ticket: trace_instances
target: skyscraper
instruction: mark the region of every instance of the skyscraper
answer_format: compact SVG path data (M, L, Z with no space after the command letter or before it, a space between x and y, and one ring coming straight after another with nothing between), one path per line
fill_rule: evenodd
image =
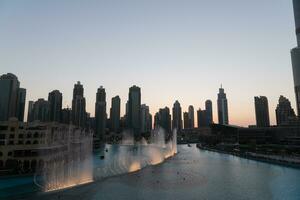
M48 122L49 120L49 110L50 106L49 102L41 98L34 102L33 107L33 121L38 121L36 120L43 122Z
M129 118L127 120L128 124L128 128L132 130L135 136L140 136L141 122L141 89L138 87L134 85L129 89L128 108L128 116L125 117Z
M159 109L159 111L156 116L156 125L157 125L165 130L167 134L166 135L167 138L168 136L171 131L171 118L170 111L168 107L166 107L164 108Z
M212 101L210 100L206 100L205 104L206 116L207 125L209 125L213 123L213 116Z
M228 116L228 105L226 95L226 93L224 93L224 90L221 85L221 88L219 90L217 103L218 109L218 116L219 124L225 124L225 125L229 123Z
M32 122L34 119L34 115L33 117L34 113L33 114L34 106L34 101L29 101L28 106L27 121L28 122Z
M203 127L207 127L209 124L207 120L207 111L205 110L201 110L199 107L199 110L197 112L197 118L198 124L198 128Z
M104 88L102 87L104 86L100 86L100 88L98 88L96 96L95 110L96 130L96 137L102 141L105 135L106 123L107 118L106 107L106 93Z
M297 47L293 48L291 51L292 65L293 69L294 81L294 85L296 97L296 103L298 116L300 116L300 1L298 0L293 0L294 13L296 30L297 42Z
M145 105L147 104L142 104L141 107L141 133L149 133L151 131L152 127L152 116L149 111L149 106Z
M77 84L74 85L73 93L72 108L72 124L76 125L77 126L84 127L86 122L86 101L83 95L84 93L83 85L78 81Z
M188 117L189 121L188 119L189 124L189 128L192 128L190 129L194 128L194 108L191 104L188 109Z
M256 122L257 127L266 127L270 126L269 113L268 101L267 97L263 96L259 96L261 97L254 97L255 102L255 106Z
M180 131L182 128L182 111L179 101L178 103L177 99L173 105L173 111L172 109L173 113L171 114L173 114L172 129L176 129Z
M184 129L189 129L190 128L189 121L189 116L188 112L184 112L183 114L184 122Z
M49 120L53 122L61 122L62 112L62 94L61 92L57 90L54 90L48 94L48 101L50 106L49 111Z
M156 114L155 112L154 119L154 128L156 129L160 127L159 122L160 124L159 119L160 121L159 117L160 119L159 112L157 112Z
M288 124L288 122L296 116L294 110L292 109L290 101L286 98L284 96L280 96L278 106L277 104L276 113L276 117L277 125L283 125Z
M13 74L9 73L1 76L0 77L0 89L1 93L0 98L0 121L5 121L12 117L16 117L17 118L21 121L23 121L25 104L26 93L26 89L20 88L20 83L17 77Z
M62 109L61 119L61 123L66 124L70 124L71 122L72 114L72 110L69 108L66 108Z
M19 121L24 121L24 115L26 99L26 89L22 88L19 88L18 91L17 104L16 113L16 117L17 117Z
M121 101L119 96L114 96L116 97L113 97L111 102L110 117L111 127L112 131L117 132L120 130L120 111Z

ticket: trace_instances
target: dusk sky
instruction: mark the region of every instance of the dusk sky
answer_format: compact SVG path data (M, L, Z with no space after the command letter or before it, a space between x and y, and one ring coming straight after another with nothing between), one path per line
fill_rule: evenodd
M217 107L216 103L218 90L222 83L227 94L229 110L229 124L246 126L255 123L254 96L263 95L268 97L270 111L271 123L275 125L275 109L279 96L283 95L290 99L295 110L295 102L290 54L290 49L296 46L296 42L292 4L292 0L131 0L105 0L101 1L51 0L46 1L34 0L19 1L15 0L0 0L0 74L11 72L17 75L22 87L27 89L26 101L47 98L50 91L58 88L63 94L63 106L71 106L73 86L77 81L81 81L84 87L87 101L87 111L94 115L95 99L97 88L103 84L107 94L107 111L109 111L112 96L120 95L122 115L124 113L129 87L135 84L142 88L142 102L150 106L150 111L153 115L159 108L167 106L171 109L175 100L179 100L184 111L192 104L196 110L200 107L204 109L205 99L213 100L214 121L217 122Z

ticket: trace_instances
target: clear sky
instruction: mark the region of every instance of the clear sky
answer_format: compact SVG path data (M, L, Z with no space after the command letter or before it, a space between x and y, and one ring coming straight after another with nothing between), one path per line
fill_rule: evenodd
M290 54L290 49L296 45L292 4L292 0L140 0L42 0L0 0L0 74L11 72L17 75L23 87L27 88L27 101L47 97L50 90L59 89L63 94L63 106L71 105L72 92L74 83L80 80L84 86L87 103L87 111L94 115L94 105L97 88L102 85L106 88L109 111L112 96L120 95L123 114L128 96L128 88L134 84L142 87L142 102L150 106L150 112L154 114L160 107L168 106L172 108L173 102L178 99L185 112L189 105L194 105L195 109L203 108L206 99L213 100L214 121L217 121L216 104L218 89L222 83L228 98L230 123L245 126L255 123L254 96L263 95L268 97L272 124L275 124L275 109L279 96L283 95L290 99L295 109L295 102Z

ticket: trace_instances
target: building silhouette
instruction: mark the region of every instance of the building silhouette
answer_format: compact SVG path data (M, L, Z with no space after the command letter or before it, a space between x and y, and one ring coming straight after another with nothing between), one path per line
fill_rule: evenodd
M98 88L96 96L95 111L95 116L96 134L95 132L96 138L97 138L102 141L105 135L106 125L107 116L106 109L106 93L104 88L102 87L104 86L100 86L100 88Z
M19 121L23 121L24 117L24 113L26 96L26 91L24 88L20 88L20 83L18 79L15 75L11 73L8 73L1 76L0 77L0 92L1 90L0 99L0 121L7 121L10 117L18 118Z
M189 128L192 129L194 128L194 123L195 125L194 118L194 108L191 104L188 108L188 120Z
M128 108L126 116L127 120L127 127L131 130L132 130L134 134L136 137L140 137L141 131L141 89L138 87L134 85L129 89Z
M164 107L166 108L161 108L157 114L156 112L155 119L155 126L158 127L162 128L167 132L166 137L168 137L167 134L168 136L171 132L171 118L170 111L168 107Z
M176 100L174 104L173 105L173 110L172 108L173 113L172 114L173 118L172 123L172 129L177 129L178 131L182 130L182 109L180 103Z
M111 130L114 132L119 132L120 130L120 115L121 101L119 96L116 96L112 98L111 103L110 116Z
M226 93L224 93L224 90L221 85L221 88L219 90L217 103L218 109L218 116L219 124L221 124L225 125L229 124L228 113L228 104L226 96Z
M197 112L197 116L198 128L205 127L209 126L209 123L207 119L208 118L207 115L207 111L205 110L201 110L199 107L199 110Z
M85 127L86 123L86 101L84 97L84 89L82 84L78 81L74 86L73 92L72 109L72 124L81 127Z
M293 71L294 82L294 86L296 97L296 102L298 117L300 114L300 1L298 0L293 0L294 14L296 30L297 42L297 47L296 47L291 50L291 54Z
M29 101L28 105L27 118L27 122L32 122L34 120L33 111L34 105L34 101Z
M62 112L62 93L60 91L56 90L55 90L51 92L50 92L48 96L48 101L50 106L49 111L49 120L53 122L61 122Z
M210 100L206 100L205 104L206 118L206 124L209 125L213 123L213 114L212 101Z
M34 102L33 107L33 121L48 122L49 120L49 116L50 106L49 102L42 98L41 98Z
M184 129L189 129L190 128L189 121L189 113L188 112L184 112L183 114L184 122Z
M19 88L18 91L17 105L16 112L16 116L18 119L18 120L23 122L24 120L24 115L26 99L26 89L22 88Z
M142 104L141 107L141 133L150 133L152 129L152 115L151 115L149 110L149 106L145 105L147 104Z
M278 104L276 110L276 117L277 125L285 125L289 124L289 121L294 119L296 116L294 111L291 106L291 104L289 100L283 96L280 96Z
M269 111L268 101L267 97L263 96L259 96L261 97L254 97L255 105L256 122L256 126L259 127L268 127L270 126Z
M61 119L61 123L66 124L70 124L71 122L72 114L72 110L69 108L66 108L62 109Z

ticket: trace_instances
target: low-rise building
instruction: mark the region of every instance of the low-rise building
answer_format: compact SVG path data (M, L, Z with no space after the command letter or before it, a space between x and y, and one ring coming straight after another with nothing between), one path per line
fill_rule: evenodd
M19 122L16 118L12 118L8 121L0 122L0 174L15 174L32 173L39 169L43 169L45 162L51 162L59 157L66 156L68 152L78 149L81 145L84 138L90 137L91 133L85 132L85 130L77 127L58 123L57 122L45 123L37 121L30 123Z

